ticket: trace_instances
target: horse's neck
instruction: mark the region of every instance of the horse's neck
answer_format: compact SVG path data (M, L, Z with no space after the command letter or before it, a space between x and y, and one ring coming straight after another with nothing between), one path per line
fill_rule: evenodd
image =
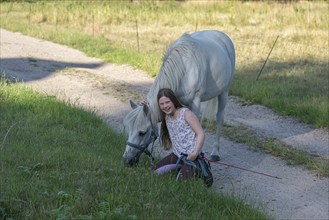
M160 118L160 114L158 106L157 97L158 92L160 87L159 88L159 84L157 78L156 78L149 91L147 95L147 100L149 104L149 108L151 115L151 119L153 123L155 123L159 122Z
M185 49L185 41L189 42L189 35L183 35L183 39L185 39L184 44L181 41L177 42L177 41L170 47L165 55L165 58L161 67L147 95L149 105L151 112L151 116L152 122L159 122L160 118L160 114L157 101L157 97L158 91L162 88L169 88L176 93L178 89L179 84L179 77L183 76L185 72L184 65L181 56L187 51L189 51ZM177 52L178 51L173 52L172 49L177 47L181 50L181 53Z

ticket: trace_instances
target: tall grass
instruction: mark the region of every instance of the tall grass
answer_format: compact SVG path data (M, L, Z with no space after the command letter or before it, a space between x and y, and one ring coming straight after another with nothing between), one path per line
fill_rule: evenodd
M109 62L130 64L137 68L147 71L151 76L155 76L161 64L161 59L167 46L184 32L192 32L196 30L209 29L221 30L229 34L235 44L236 50L236 73L230 93L249 101L259 103L272 108L278 113L295 117L318 128L329 128L328 77L328 5L326 1L303 1L283 3L272 1L253 2L243 1L188 1L184 2L168 1L141 1L134 3L127 1L32 1L32 3L24 2L1 2L1 27L26 34L68 45L81 50L89 55L102 58ZM279 39L258 81L256 78L278 34Z
M72 104L60 102L51 97L42 96L26 88L20 84L11 84L0 80L0 219L268 219L265 215L240 201L233 198L216 193L211 189L205 188L201 181L176 182L171 175L158 176L148 170L147 160L144 156L138 167L131 169L123 166L121 158L126 138L113 132L93 113L83 111Z

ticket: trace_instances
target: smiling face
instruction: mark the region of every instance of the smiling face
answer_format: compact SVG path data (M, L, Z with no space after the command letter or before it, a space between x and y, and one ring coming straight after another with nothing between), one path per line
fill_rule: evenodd
M162 96L159 100L159 106L160 110L166 114L167 115L169 115L173 116L176 111L176 108L174 104L171 100L171 99L165 96Z

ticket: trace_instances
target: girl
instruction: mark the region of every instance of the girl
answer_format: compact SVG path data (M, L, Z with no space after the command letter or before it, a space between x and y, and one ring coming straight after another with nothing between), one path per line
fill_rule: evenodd
M165 157L155 164L155 169L157 169L165 166L169 166L173 167L182 155L182 154L187 155L187 160L193 161L197 158L201 151L205 136L204 132L198 119L192 111L182 105L177 98L172 90L167 88L164 88L159 90L157 97L159 107L161 111L161 125L160 140L165 150L169 150L172 146L172 153ZM185 179L195 176L195 173L193 167L185 164L180 160L180 176L177 177Z

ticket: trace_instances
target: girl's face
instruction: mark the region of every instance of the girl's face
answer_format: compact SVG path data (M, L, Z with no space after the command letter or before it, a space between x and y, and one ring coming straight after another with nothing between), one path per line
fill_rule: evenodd
M168 98L168 97L164 96L159 99L159 104L160 110L164 112L167 115L174 115L174 114L176 110L176 109L173 102Z

